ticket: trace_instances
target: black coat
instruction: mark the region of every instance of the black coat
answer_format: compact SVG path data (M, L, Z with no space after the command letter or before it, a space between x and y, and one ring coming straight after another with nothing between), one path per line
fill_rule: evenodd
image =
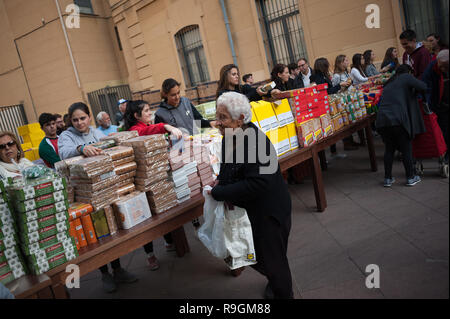
M232 152L234 160L229 163L225 160L225 138L223 139L222 148L222 160L219 177L218 175L219 184L212 189L212 197L218 201L226 201L236 206L241 207L246 209L255 234L259 234L264 231L260 226L264 218L272 216L281 223L291 214L291 198L286 184L282 176L274 147L264 133L257 128L253 123L249 123L247 130L254 130L256 134L256 144L252 143L245 139L244 148L244 163L237 163L235 151ZM257 156L256 163L249 163L249 152L254 151L258 155L258 141L261 141L263 146L265 142L266 151L265 154L270 155L270 161L275 161L275 168L276 172L269 174L261 174L260 169L267 168L268 164L263 164L264 158Z
M294 81L295 81L295 88L297 89L306 87L305 86L303 81L303 77L301 71L297 76ZM314 71L310 68L309 68L311 73L310 80L310 82L315 82L313 81L312 80L314 75L315 75Z
M244 95L248 98L250 102L254 101L258 101L262 99L262 97L257 93L256 88L250 87L246 87L245 92L244 91L242 86L239 86L235 88L235 90L224 89L219 91L217 95L216 99L226 92L236 92Z
M311 82L315 82L318 85L327 83L328 85L327 93L330 94L335 94L339 92L341 88L341 86L342 85L338 84L335 86L332 85L332 83L331 79L330 79L322 73L320 72L318 72L316 73L310 77Z
M380 128L399 125L404 127L408 134L411 140L417 135L425 132L425 127L420 109L418 103L417 93L423 93L426 91L427 87L425 83L417 79L412 74L399 74L396 78L392 78L385 86L380 100L380 104L375 127Z

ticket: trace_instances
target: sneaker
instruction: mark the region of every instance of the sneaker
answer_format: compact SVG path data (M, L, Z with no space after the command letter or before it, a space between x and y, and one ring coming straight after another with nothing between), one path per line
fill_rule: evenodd
M421 178L417 175L412 178L407 180L406 186L413 186L420 182L421 180Z
M384 187L391 187L394 182L395 182L395 178L385 178L384 181Z
M116 291L117 290L117 286L112 275L109 273L105 273L103 274L102 275L102 279L103 290L107 293L112 293Z
M171 252L176 251L176 248L174 244L166 244L168 243L165 244L166 250L167 252Z
M129 272L122 268L120 268L118 269L113 271L114 273L114 280L119 283L132 283L137 281L137 277Z
M160 268L159 262L156 257L157 256L151 256L153 257L149 257L147 260L151 271L154 271Z

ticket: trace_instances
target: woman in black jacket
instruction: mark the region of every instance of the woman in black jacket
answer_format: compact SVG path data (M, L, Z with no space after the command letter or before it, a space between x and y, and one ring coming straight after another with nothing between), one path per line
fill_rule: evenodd
M403 155L403 162L407 179L406 186L413 186L422 180L416 175L414 165L412 153L412 141L416 135L425 132L425 128L422 116L419 107L417 97L417 92L424 93L427 88L425 83L415 78L412 74L413 70L409 65L403 64L397 68L396 73L389 81L385 83L376 120L376 126L382 137L385 147L384 161L385 171L384 187L390 187L395 180L392 176L392 167L395 150L399 150Z
M291 275L287 255L288 238L291 226L291 200L289 192L281 174L275 149L266 135L251 122L252 112L247 98L241 94L234 92L226 92L217 101L217 115L218 127L224 138L222 144L222 161L217 185L212 189L211 194L215 200L245 208L251 223L257 264L251 267L267 277L266 297L270 297L272 291L275 298L293 298ZM239 160L242 154L244 161Z
M256 88L256 89L251 87L246 89L246 92L244 93L241 85L240 84L240 74L239 70L237 66L233 64L229 64L221 67L217 91L216 92L216 99L224 93L232 91L243 94L251 101L257 101L261 100L264 93L260 91L260 87Z
M314 64L314 74L311 78L311 82L315 82L318 85L327 83L328 85L327 94L335 94L340 91L342 87L348 87L352 84L348 83L350 82L344 81L334 86L333 86L332 82L332 78L330 72L330 66L329 61L325 58L318 58Z

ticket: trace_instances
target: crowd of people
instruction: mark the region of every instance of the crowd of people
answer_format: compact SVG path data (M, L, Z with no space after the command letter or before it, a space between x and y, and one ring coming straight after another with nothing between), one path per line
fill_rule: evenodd
M81 155L88 157L101 154L102 150L92 145L108 134L121 130L136 130L140 136L167 133L177 140L185 133L190 135L198 133L194 120L202 127L216 127L224 135L226 128L258 130L251 122L251 107L249 101L256 101L266 97L276 98L284 91L327 83L329 94L343 92L355 85L361 84L386 72L396 73L385 85L375 126L381 135L385 146L385 177L384 186L391 186L394 181L392 174L392 166L396 149L402 153L408 185L414 185L421 180L414 171L411 144L413 137L425 130L417 99L419 93L438 116L439 123L448 146L448 49L437 34L431 34L427 39L427 46L417 40L414 31L406 30L400 36L400 42L405 52L400 65L397 47L388 48L379 70L374 63L376 56L372 50L354 54L351 59L345 55L338 55L334 62L334 72L331 71L330 62L322 57L315 60L312 68L306 58L301 58L296 63L275 65L271 73L271 80L276 86L266 91L262 86L254 87L253 74L244 74L242 86L239 69L235 64L227 64L220 70L217 93L217 118L214 122L204 119L189 99L180 96L180 83L174 79L166 79L162 84L161 95L162 101L156 112L152 112L148 103L142 100L130 101L123 99L118 101L118 111L115 117L118 125L113 125L109 114L101 112L96 115L97 128L91 126L91 116L88 106L81 102L73 103L64 117L57 114L44 113L39 116L39 122L46 135L39 147L39 153L46 166L53 168L58 161ZM291 223L291 202L289 193L279 168L274 174L263 175L258 169L266 164L258 158L256 163L227 163L221 165L220 173L211 193L214 198L246 209L251 222L258 264L252 267L268 278L265 297L293 298L291 277L286 252ZM25 158L17 137L7 132L0 132L0 176L13 177L20 174L19 167L34 165ZM137 277L123 269L118 258L111 263L113 276L109 274L107 265L101 267L103 287L108 293L117 289L116 282L135 282ZM150 268L155 271L160 265L153 252L153 243L144 246ZM360 143L356 143L351 136L344 140L344 151L356 150L364 141L364 135L360 135ZM273 146L265 135L257 134L258 138L264 140L271 155L276 156ZM169 233L165 238L167 251L173 250L173 242ZM335 144L331 149L332 156L338 156ZM193 221L194 227L200 227L199 221ZM232 273L238 277L242 269ZM257 147L246 143L247 148ZM276 208L273 203L281 203Z

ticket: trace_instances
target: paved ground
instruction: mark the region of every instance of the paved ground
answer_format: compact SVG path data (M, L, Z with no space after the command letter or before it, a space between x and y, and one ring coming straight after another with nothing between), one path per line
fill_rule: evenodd
M348 158L333 160L324 174L328 207L324 213L316 213L313 187L310 179L305 180L303 184L290 186L293 204L293 220L288 253L296 296L307 299L328 298L449 298L449 180L439 177L437 160L425 161L425 175L422 182L411 188L404 186L404 172L401 162L396 161L394 165L394 176L398 179L391 189L383 188L383 145L377 137L376 147L379 170L376 174L371 172L366 148L347 153ZM148 270L144 250L139 249L121 258L122 265L139 277L139 281L133 284L123 285L114 294L106 294L102 291L99 271L93 272L81 278L81 288L70 290L73 298L261 298L267 280L249 267L239 278L231 277L222 261L212 257L194 235L192 224L187 224L185 228L192 251L183 258L177 258L174 252L165 252L162 239L155 240L155 251L161 263L161 269L153 272ZM377 264L380 270L380 289L366 289L366 265ZM342 143L338 143L338 150L341 151Z

